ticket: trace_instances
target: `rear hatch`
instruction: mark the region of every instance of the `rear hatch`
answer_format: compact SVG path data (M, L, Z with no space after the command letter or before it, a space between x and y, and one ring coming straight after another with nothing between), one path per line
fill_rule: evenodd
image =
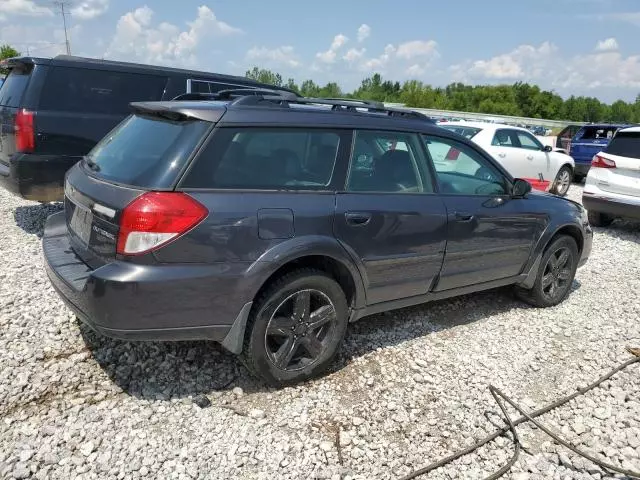
M597 187L604 191L619 194L640 197L640 129L633 129L637 131L620 131L610 143L605 151L597 154L609 161L603 163L612 166L612 161L616 166L612 168L601 168L597 177Z
M134 199L149 191L171 191L185 168L190 157L211 127L211 123L173 114L169 118L161 112L151 113L135 113L123 121L99 143L85 158L69 171L65 184L65 211L70 240L74 250L91 268L96 268L114 259L116 254L121 218L125 209Z
M8 167L10 157L17 151L16 144L16 125L23 97L28 85L34 65L26 62L9 63L10 69L9 74L0 88L0 172Z
M594 155L603 150L611 140L615 133L620 127L618 126L596 126L590 125L582 128L576 135L570 147L570 154L577 163L590 163Z

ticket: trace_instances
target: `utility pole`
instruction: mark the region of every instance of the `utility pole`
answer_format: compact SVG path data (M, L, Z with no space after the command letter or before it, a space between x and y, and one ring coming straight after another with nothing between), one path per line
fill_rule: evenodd
M71 55L71 51L70 44L68 36L66 20L66 16L70 14L64 10L66 5L70 6L70 2L66 1L59 0L54 2L55 6L60 8L60 13L62 17L63 21L64 30L65 38L66 51L67 55Z

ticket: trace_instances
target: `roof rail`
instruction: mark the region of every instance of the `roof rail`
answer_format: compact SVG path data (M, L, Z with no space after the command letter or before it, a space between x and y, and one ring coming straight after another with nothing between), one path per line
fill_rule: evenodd
M364 113L384 114L388 116L417 119L429 122L434 123L429 117L424 114L407 109L393 108L386 107L382 104L367 101L346 99L334 99L303 97L286 98L282 96L266 95L257 94L240 97L233 101L234 105L285 107L289 107L293 105L324 106L330 107L331 111L346 111Z
M231 100L235 98L246 96L255 96L259 95L264 96L276 96L289 99L295 99L299 98L296 94L286 91L266 89L250 88L240 88L238 89L227 89L214 93L196 93L194 92L181 94L172 99L175 101L182 100L199 100L208 101Z
M353 102L378 107L384 107L384 103L378 101L361 99L342 97L337 97L333 98L329 97L322 97L326 99L326 100L339 101Z

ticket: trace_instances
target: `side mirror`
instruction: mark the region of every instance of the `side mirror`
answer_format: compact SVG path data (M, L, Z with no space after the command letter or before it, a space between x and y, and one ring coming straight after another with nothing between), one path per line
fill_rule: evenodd
M548 153L553 151L553 147L548 145L546 145L545 147L544 145L543 151Z
M532 185L525 180L521 179L515 179L512 190L512 197L517 198L522 198L532 191Z

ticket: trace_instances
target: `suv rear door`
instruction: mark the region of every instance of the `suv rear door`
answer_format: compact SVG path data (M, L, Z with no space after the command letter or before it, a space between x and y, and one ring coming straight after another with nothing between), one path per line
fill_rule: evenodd
M430 290L440 271L444 255L447 223L446 212L443 202L435 193L421 141L418 134L374 131L357 131L346 188L337 194L334 227L336 237L364 268L364 279L368 305L425 294Z
M9 158L16 152L16 131L15 127L17 114L22 104L22 99L25 93L30 80L34 65L26 63L15 64L6 79L0 88L0 174L8 175Z
M624 131L619 131L609 144L605 151L598 155L616 163L614 168L599 169L600 173L597 178L597 186L602 190L608 192L625 195L640 196L640 128L633 128L635 129Z

